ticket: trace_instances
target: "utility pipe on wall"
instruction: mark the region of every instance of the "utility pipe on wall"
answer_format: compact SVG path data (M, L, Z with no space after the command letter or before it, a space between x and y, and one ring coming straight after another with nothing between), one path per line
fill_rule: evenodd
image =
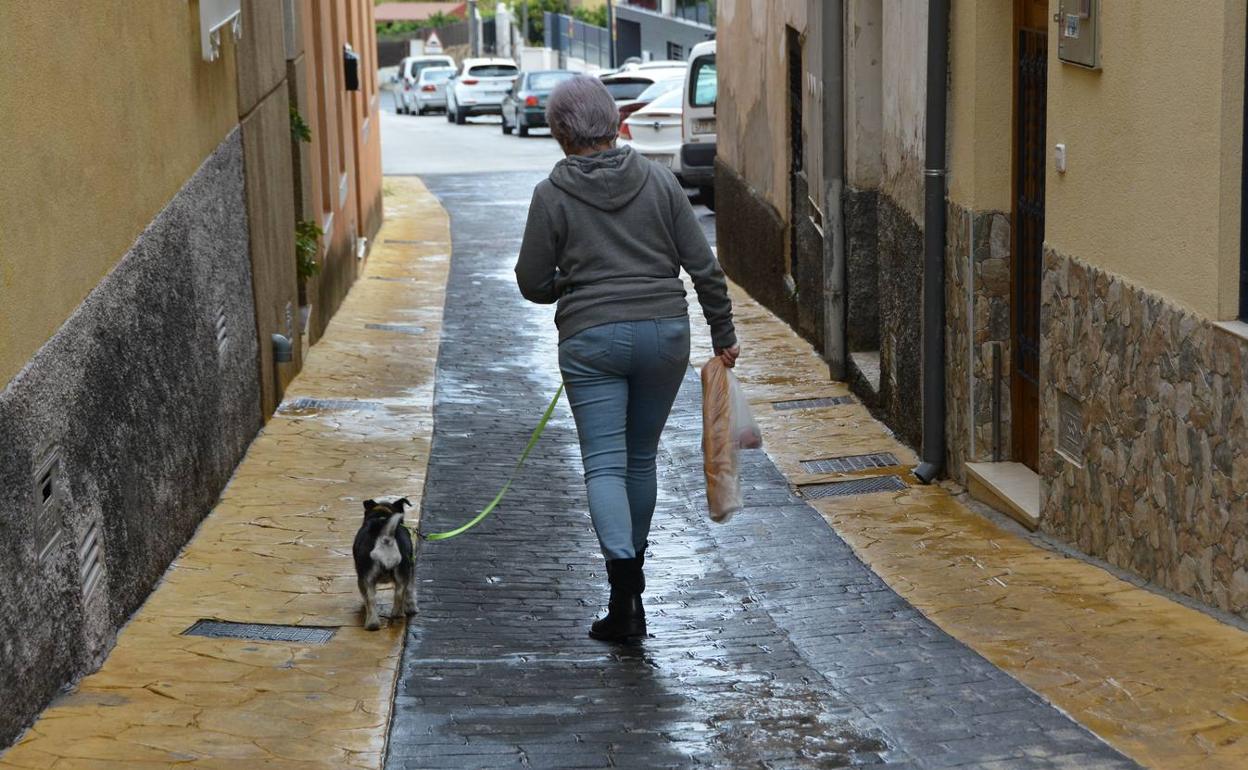
M943 470L946 449L945 420L946 413L945 394L946 389L944 351L945 309L945 283L944 258L946 235L946 126L949 0L929 0L927 61L925 197L922 350L922 413L923 433L921 463L913 472L923 483L931 483Z
M842 381L848 379L846 264L842 197L844 182L844 102L843 69L844 63L843 0L829 0L822 4L822 95L824 148L823 161L825 228L823 243L824 351L831 379Z

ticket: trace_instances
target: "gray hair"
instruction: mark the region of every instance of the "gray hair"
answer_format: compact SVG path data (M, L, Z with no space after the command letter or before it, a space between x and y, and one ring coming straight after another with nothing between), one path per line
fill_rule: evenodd
M546 116L553 135L565 149L579 150L592 148L613 142L618 135L620 118L616 103L603 83L596 77L580 74L567 79L559 83L548 98Z

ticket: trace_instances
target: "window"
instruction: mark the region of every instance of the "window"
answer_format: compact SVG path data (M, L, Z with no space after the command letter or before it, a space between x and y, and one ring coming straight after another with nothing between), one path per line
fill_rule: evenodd
M647 88L651 85L652 81L645 79L636 79L623 78L603 82L614 100L618 101L635 99Z
M677 61L682 60L686 57L683 46L672 42L667 42L667 60Z
M717 72L715 55L699 57L693 64L693 73L691 79L690 104L695 107L714 107L717 99Z
M515 77L518 71L514 65L500 65L483 65L471 67L467 74L476 77Z
M562 81L568 79L574 75L570 72L538 72L530 75L528 86L529 90L538 91L547 91L552 90Z
M423 83L430 83L439 84L446 83L454 72L454 69L448 68L427 68L422 71L420 81Z

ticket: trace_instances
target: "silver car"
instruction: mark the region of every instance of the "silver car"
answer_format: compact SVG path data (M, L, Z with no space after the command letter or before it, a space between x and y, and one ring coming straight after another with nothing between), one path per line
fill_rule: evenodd
M430 111L437 110L445 110L447 105L446 94L447 85L456 70L452 67L423 68L414 87L410 98L415 110L418 115L423 115Z

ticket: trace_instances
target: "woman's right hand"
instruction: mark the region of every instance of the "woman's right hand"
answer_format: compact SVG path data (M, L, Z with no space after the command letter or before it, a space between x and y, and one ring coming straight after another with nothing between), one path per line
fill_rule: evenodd
M727 348L716 348L715 353L721 360L724 365L729 368L733 368L740 353L740 349L738 345Z

